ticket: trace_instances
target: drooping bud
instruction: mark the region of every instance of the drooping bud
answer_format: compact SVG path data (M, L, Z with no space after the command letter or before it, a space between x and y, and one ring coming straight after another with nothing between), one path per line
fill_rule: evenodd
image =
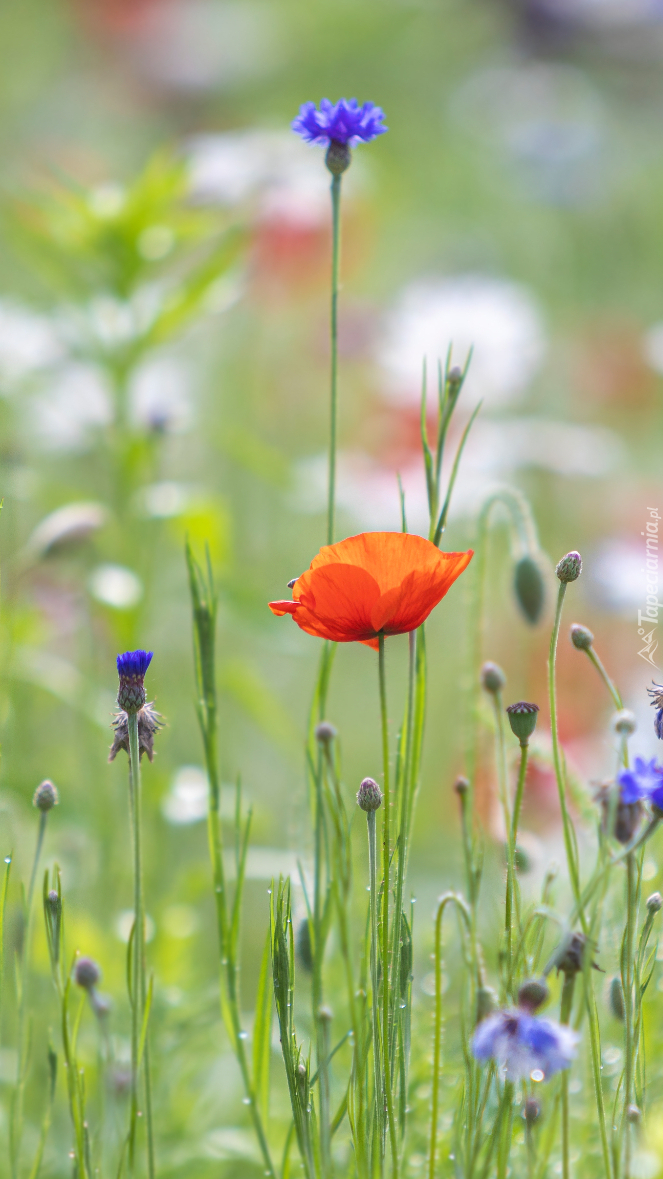
M49 811L59 803L59 797L57 789L52 781L45 779L37 788L33 796L33 805L44 813Z
M90 991L99 983L101 976L101 971L97 963L92 959L88 957L81 957L76 961L74 969L74 981L80 987L86 990Z
M366 778L361 782L357 796L357 803L362 810L368 813L374 812L381 806L383 799L383 795L381 790L377 783L371 778Z
M522 701L508 706L506 710L512 731L519 740L521 746L526 746L536 727L539 705Z
M573 624L570 629L570 635L572 643L576 649L586 651L590 650L594 641L594 635L588 628L580 624Z
M492 694L496 694L502 690L506 683L506 677L500 666L491 661L487 661L482 665L481 672L481 683L484 690Z
M612 727L616 733L627 736L632 734L636 731L637 725L636 715L631 711L627 709L622 709L613 716L612 721Z
M516 563L514 577L514 589L517 602L527 621L534 625L538 622L541 616L545 600L545 584L542 570L538 561L530 555L526 555Z
M536 1098L530 1096L525 1101L523 1109L523 1116L528 1126L532 1126L539 1118L541 1111L541 1106L539 1102Z
M659 912L663 906L663 898L660 892L656 891L650 895L646 902L646 905L649 911L654 914Z
M520 987L518 993L518 1006L533 1012L537 1010L546 1002L549 997L550 991L544 978L539 979L534 978L525 981Z
M556 575L561 583L569 583L577 580L580 575L582 567L582 559L580 555L577 551L571 551L564 556L559 562L556 568Z
M351 152L349 144L340 142L332 139L327 150L325 158L325 163L328 170L335 176L342 175L350 165L352 158Z
M316 739L321 746L328 747L337 736L337 730L330 722L322 721L315 727L314 734Z
M119 679L119 687L117 701L119 708L128 714L137 713L142 709L146 702L146 695L144 685L144 678L152 658L152 652L138 650L118 655L116 660Z
M620 976L616 976L611 980L609 992L610 1008L613 1016L621 1022L625 1020L625 1009L623 988Z

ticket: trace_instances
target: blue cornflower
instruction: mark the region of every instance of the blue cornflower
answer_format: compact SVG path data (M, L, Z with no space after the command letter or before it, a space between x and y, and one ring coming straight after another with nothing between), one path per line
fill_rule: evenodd
M654 687L647 689L648 694L652 697L651 704L656 710L654 721L654 726L656 734L659 739L663 740L663 685L659 685L652 681Z
M320 103L320 111L312 101L304 103L292 124L292 129L308 142L328 147L333 142L346 146L353 147L362 142L369 142L389 129L381 123L385 116L381 108L368 101L360 107L356 99L349 100L342 98L335 104L324 97Z
M663 767L658 766L654 758L647 762L638 756L635 760L635 768L622 770L617 779L620 789L621 802L628 804L634 803L641 799L649 801L660 809L663 809Z
M558 1071L568 1068L575 1056L579 1035L567 1026L533 1015L523 1009L515 1008L500 1011L484 1020L478 1026L472 1039L472 1051L476 1059L482 1063L493 1058L507 1080L513 1081L531 1077L536 1080L547 1080Z
M120 709L127 713L139 712L146 702L146 695L144 687L144 677L152 659L152 653L144 650L131 651L117 656L117 667L119 678L118 703Z

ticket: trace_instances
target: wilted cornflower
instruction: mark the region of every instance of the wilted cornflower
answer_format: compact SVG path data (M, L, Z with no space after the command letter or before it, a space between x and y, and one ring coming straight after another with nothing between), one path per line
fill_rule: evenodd
M652 681L654 687L647 689L648 694L652 697L651 704L656 710L654 721L654 726L656 734L659 739L663 740L663 685L659 685Z
M659 766L653 758L648 762L637 756L634 769L625 769L620 772L617 779L621 792L622 801L632 802L638 799L647 800L657 811L663 811L663 767Z
M154 708L152 703L146 703L137 715L139 747L139 755L147 754L149 760L153 761L154 753L153 749L154 737L157 732L164 724L163 718ZM108 760L113 761L121 749L129 754L128 714L122 710L115 715L112 724L114 734L113 743L110 750Z
M475 1031L472 1042L472 1053L480 1063L493 1058L506 1080L514 1081L531 1077L537 1080L547 1080L557 1072L569 1067L576 1053L578 1034L569 1027L544 1018L533 1015L522 1009L515 1008L500 1011L482 1021Z
M128 714L137 714L139 749L139 756L147 755L149 760L153 761L153 747L154 737L159 728L163 726L163 719L150 702L146 702L144 678L152 658L152 652L139 650L117 655L117 668L120 681L117 700L120 710L115 716L113 721L114 737L108 760L112 762L122 748L129 754Z

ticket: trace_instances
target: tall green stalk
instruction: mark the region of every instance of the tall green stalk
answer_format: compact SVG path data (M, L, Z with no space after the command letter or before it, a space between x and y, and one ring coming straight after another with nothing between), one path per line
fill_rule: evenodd
M379 682L382 740L383 768L383 885L381 926L382 978L382 1053L386 1102L392 1160L392 1179L398 1179L399 1163L397 1130L394 1111L391 1056L390 1047L390 987L392 983L390 967L389 922L390 869L391 857L390 834L390 787L389 746L384 636L381 632L379 638ZM401 914L396 914L393 920L399 920Z
M333 175L331 185L332 219L332 259L330 337L331 343L330 386L330 421L327 528L327 544L334 544L337 431L337 404L338 338L338 299L340 256L340 217L341 175Z

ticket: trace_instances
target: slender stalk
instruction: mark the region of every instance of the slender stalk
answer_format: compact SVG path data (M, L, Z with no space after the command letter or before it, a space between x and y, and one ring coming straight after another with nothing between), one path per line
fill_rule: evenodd
M128 714L129 759L130 763L129 786L133 842L134 902L134 926L132 966L133 1005L132 1010L131 1059L132 1068L131 1103L130 1164L135 1167L135 1150L136 1120L138 1116L140 1059L140 1040L144 1017L147 993L146 982L146 956L142 850L141 781L139 749L138 714L134 712ZM147 1141L148 1175L152 1179L155 1173L154 1142L148 1041L146 1037L144 1057L145 1108Z
M633 1027L633 969L635 926L637 918L636 905L636 882L637 870L635 856L632 851L626 858L627 878L627 897L625 963L624 994L625 1040L624 1112L623 1117L624 1149L624 1179L630 1179L631 1167L631 1127L628 1117L628 1109L632 1102L633 1082L633 1066L636 1046L634 1042Z
M623 704L621 696L616 686L608 674L602 662L593 647L586 648L587 655L603 681L609 692L618 711L623 710Z
M397 1179L399 1167L397 1132L393 1103L389 1034L390 997L389 944L389 903L390 881L390 793L389 748L387 709L384 634L379 634L379 685L382 735L383 771L383 881L382 916L382 1053L387 1111L392 1159L392 1179Z
M519 773L508 838L507 892L506 915L506 930L508 954L507 971L507 991L512 994L513 977L518 964L513 962L512 946L512 932L514 896L516 886L515 867L518 828L526 778L528 753L528 742L521 742Z
M468 934L472 935L472 924L471 915L463 898L452 892L443 895L438 902L435 924L434 970L435 974L435 995L432 1084L430 1141L429 1150L428 1179L434 1179L435 1173L436 1151L438 1123L441 1060L442 1024L442 928L444 912L448 904L453 903L463 918Z
M550 643L548 665L548 684L553 760L563 825L563 829L566 857L570 880L579 919L586 934L586 924L584 908L580 898L580 887L571 822L567 807L565 777L562 754L558 732L556 674L556 657L561 619L567 583L560 582L556 607L556 611Z
M383 1121L383 1082L382 1077L379 1023L378 958L378 916L376 811L369 811L367 815L369 861L370 913L370 957L372 1016L372 1029L375 1096L376 1108L380 1125Z
M27 992L30 951L32 907L37 870L43 845L49 810L41 810L38 831L24 911L24 933L20 972L20 992L18 998L18 1043L16 1084L12 1099L10 1137L10 1163L12 1179L17 1179L20 1166L20 1156L23 1126L23 1101L26 1077L27 1062L25 1025L27 1008ZM6 877L5 884L5 897L6 893Z
M327 543L332 544L334 540L337 428L337 380L338 358L338 299L340 252L340 215L341 175L333 175L331 185L332 217L332 265L331 288L331 318L330 322L331 338L330 427L329 452L327 534Z
M562 1141L562 1179L570 1179L570 1150L568 1084L568 1070L563 1070L561 1076ZM560 1023L569 1024L575 983L575 974L570 972L565 974L560 1007Z

